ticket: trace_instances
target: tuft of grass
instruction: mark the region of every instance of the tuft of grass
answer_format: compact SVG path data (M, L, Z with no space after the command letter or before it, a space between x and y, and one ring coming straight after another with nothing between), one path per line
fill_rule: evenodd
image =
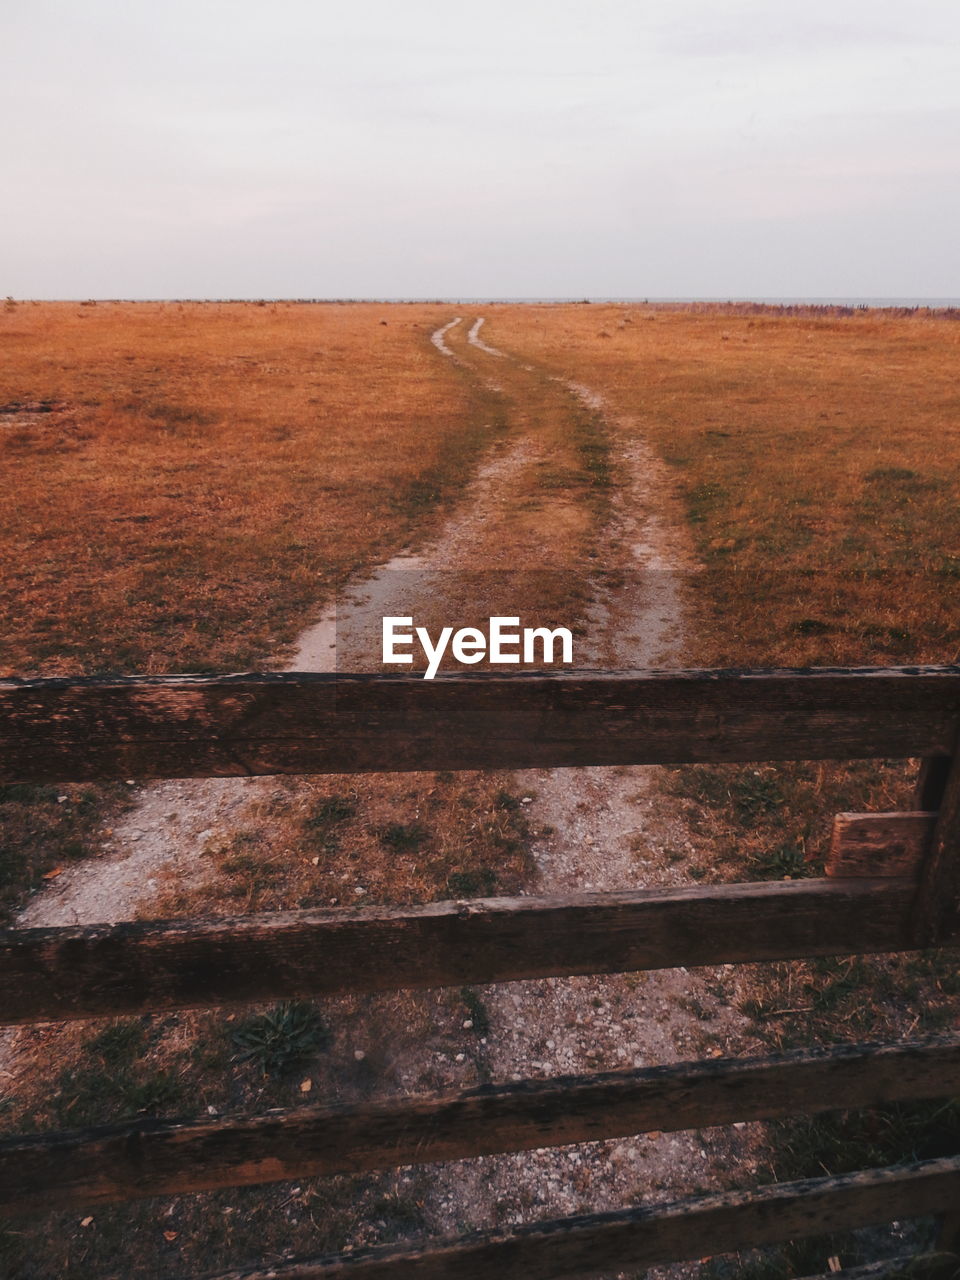
M108 1065L115 1066L132 1062L144 1049L146 1041L145 1029L141 1021L134 1019L117 1019L87 1042L86 1048L91 1053L98 1056Z
M785 795L777 779L769 774L756 770L743 772L730 783L730 795L739 821L745 825L755 822L759 817L769 815L781 809L785 802Z
M169 1113L182 1101L183 1093L181 1082L166 1071L139 1064L139 1070L131 1064L101 1066L82 1065L68 1068L59 1075L53 1102L54 1119L61 1126L89 1125L133 1119L140 1116Z
M392 822L379 827L376 833L382 845L398 852L406 852L417 851L430 837L430 831L420 823L414 822L406 824L396 822Z
M308 1060L326 1045L329 1037L325 1024L315 1008L304 1002L282 1002L269 1011L246 1018L230 1034L236 1050L235 1061L251 1062L266 1074L281 1075Z
M868 1168L956 1155L960 1153L960 1099L887 1104L881 1107L792 1120L774 1125L776 1152L772 1170L772 1180L786 1180L846 1173Z
M357 811L356 797L352 795L345 796L336 794L322 797L312 805L310 814L305 820L305 826L309 829L316 829L324 831L333 826L353 818Z
M811 868L801 847L791 842L785 842L768 849L761 850L751 856L748 864L752 878L759 880L794 878L803 878L811 874Z
M447 879L445 896L455 899L493 896L497 889L497 877L493 868L480 868L473 870L463 870L451 872Z

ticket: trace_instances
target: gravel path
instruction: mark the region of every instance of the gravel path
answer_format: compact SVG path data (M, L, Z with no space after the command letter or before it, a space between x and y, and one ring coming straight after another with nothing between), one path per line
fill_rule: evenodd
M496 1081L648 1065L738 1050L746 1035L746 1022L737 1012L732 973L722 968L694 974L681 969L651 974L514 983L481 990L490 1025L479 1049L485 1072ZM722 1185L723 1169L733 1161L749 1169L756 1126L742 1126L738 1132L656 1135L435 1166L426 1213L432 1228L448 1233L657 1200ZM697 568L680 515L670 503L664 468L630 423L619 422L593 390L564 382L561 393L601 415L618 487L607 538L616 560L618 585L599 594L589 619L585 665L611 668L680 665L686 624L681 576ZM517 776L534 827L551 832L536 844L536 893L670 886L684 881L683 862L693 847L677 805L663 788L663 771L651 767L526 771ZM68 870L28 904L17 922L26 927L122 920L149 913L152 899L174 879L190 885L206 874L205 845L239 824L245 807L261 796L270 779L175 780L138 787L134 807L106 834L101 857ZM349 591L299 638L289 671L361 668L370 652L370 634L385 613L410 613L412 597L433 608L451 571L488 568L476 548L496 544L496 520L510 521L512 495L521 495L545 454L534 432L522 432L493 450L436 538L426 546L403 552ZM486 386L490 359L497 360L498 388L521 410L523 381L548 377L479 339L483 316L475 319L464 344L447 345L459 316L431 335L436 351L465 365ZM426 1043L401 1075L412 1083L436 1051ZM0 1070L8 1074L16 1056L16 1032L0 1042ZM456 1056L468 1084L478 1049ZM465 1050L477 1042L465 1027Z

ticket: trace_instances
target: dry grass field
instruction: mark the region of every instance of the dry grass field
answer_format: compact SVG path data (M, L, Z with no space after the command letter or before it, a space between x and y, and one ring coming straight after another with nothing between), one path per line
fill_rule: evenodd
M5 566L0 591L0 675L235 671L274 666L341 583L431 529L504 425L496 403L430 347L429 335L447 312L441 308L274 304L17 304L0 310L0 447L8 499L0 508L0 558ZM124 807L124 788L63 787L3 790L0 911L62 866L89 854L97 827Z
M949 314L862 312L840 315L807 310L633 307L582 305L491 310L490 327L500 344L600 391L627 433L636 431L652 443L671 467L707 573L695 586L701 622L691 640L689 660L694 665L807 665L956 661L960 651L960 469L960 318Z
M14 674L235 669L276 665L333 591L399 550L428 542L489 452L521 435L533 442L482 519L461 531L495 567L606 568L613 549L602 540L620 484L609 458L644 438L666 463L672 497L686 515L700 565L684 581L690 617L682 659L690 665L952 662L960 658L960 399L955 389L960 323L946 316L582 305L485 307L485 338L532 369L494 368L502 392L470 373L474 355L458 335L459 365L430 348L430 333L454 314L450 307L272 304L18 305L0 315L6 369L0 381L0 443L16 500L0 515L0 543L10 567L2 599L3 671ZM483 1082L483 1053L462 1043L486 1030L482 996L470 988L407 1004L399 999L123 1020L27 1032L25 1086L5 1104L5 1129L64 1127L148 1114L259 1109L331 1097L349 1101L408 1085L402 1062L429 1044L431 1065L417 1089ZM221 913L362 901L402 902L518 891L529 881L532 823L509 775L437 775L273 781L226 836L207 841L205 884L164 884L164 914ZM183 1197L99 1210L88 1228L68 1213L0 1235L0 1257L17 1280L129 1273L163 1277L288 1249L306 1255L423 1231L428 1180L411 1172ZM908 806L913 775L901 762L777 767L672 770L668 782L696 846L683 873L701 880L780 878L816 871L835 811ZM949 956L769 966L757 972L749 1009L758 1039L776 1047L935 1030L956 1023L957 973ZM44 874L91 851L101 826L134 803L124 787L3 789L7 836L0 878L10 909ZM895 1109L876 1120L779 1129L771 1140L767 1176L801 1175L929 1153L930 1141L960 1142L957 1108L937 1114ZM823 1249L783 1251L755 1265L764 1280L822 1271ZM578 578L543 577L545 615L590 608ZM602 395L606 416L562 409L554 377L574 381Z
M581 305L503 310L491 317L491 331L503 348L589 385L602 395L623 432L645 436L668 464L695 537L702 569L687 581L698 625L689 631L686 663L699 666L953 663L960 660L960 314L698 307L694 309ZM882 762L692 767L675 771L674 790L683 800L701 852L687 870L705 881L794 877L819 873L835 812L911 809L916 765ZM949 953L757 966L757 988L747 1006L761 1036L773 1050L853 1039L890 1039L960 1027L957 954ZM947 1104L903 1106L771 1126L768 1177L808 1177L960 1150L960 1100ZM844 1237L805 1241L754 1259L717 1260L713 1272L779 1280L820 1270L827 1255L869 1259L877 1245Z
M463 483L497 428L496 409L428 346L429 333L447 313L440 308L274 304L22 304L0 312L0 440L9 500L0 513L0 554L6 567L0 610L3 644L0 672L19 675L250 669L275 658L315 614L333 588L419 534Z

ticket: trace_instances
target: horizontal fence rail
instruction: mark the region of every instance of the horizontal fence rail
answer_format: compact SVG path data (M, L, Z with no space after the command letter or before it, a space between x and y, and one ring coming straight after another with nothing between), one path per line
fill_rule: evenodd
M452 1094L351 1105L301 1108L251 1117L189 1122L142 1121L71 1132L16 1136L0 1140L0 1209L7 1214L337 1174L350 1174L659 1131L673 1131L879 1104L895 1100L937 1098L950 1093L960 1076L960 1037L940 1037L921 1042L890 1045L856 1045L743 1060L727 1059L484 1087Z
M419 1247L380 1247L344 1256L219 1273L207 1280L489 1280L493 1276L541 1280L591 1275L604 1271L639 1268L776 1243L799 1236L832 1232L951 1210L960 1200L960 1156L902 1166L779 1184L748 1192L726 1192L661 1205L572 1218L519 1228L511 1234L485 1233Z
M898 951L960 942L960 666L804 670L473 674L441 677L290 674L0 680L0 783L418 770L920 757L924 762L913 811L838 815L825 879L433 903L409 908L345 908L236 917L0 931L0 1023L37 1022L255 1001L689 966ZM18 1135L0 1140L0 1209L13 1213L466 1158L529 1148L950 1095L960 1081L960 1036L911 1043L867 1045L489 1086L461 1093L188 1122L147 1120L63 1133ZM218 1280L473 1280L502 1274L537 1280L648 1266L929 1213L953 1212L960 1201L960 1156L918 1164L727 1193L466 1237L222 1273Z
M285 998L483 983L548 977L911 949L913 881L827 879L752 883L550 897L493 898L401 908L322 909L203 920L181 920L0 931L0 1023L63 1019ZM960 921L954 913L940 941L960 940Z
M288 674L0 680L0 782L358 772L809 759L938 757L952 753L960 723L960 666L752 671L665 671L443 676L429 682L416 676Z

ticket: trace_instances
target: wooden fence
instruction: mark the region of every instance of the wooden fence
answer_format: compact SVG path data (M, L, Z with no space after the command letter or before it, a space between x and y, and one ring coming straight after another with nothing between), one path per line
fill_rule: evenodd
M416 907L298 911L233 918L8 930L0 934L0 1023L23 1023L247 1001L710 964L905 950L960 943L960 666L785 671L703 671L441 677L270 675L0 681L0 782L806 759L921 758L916 809L908 814L838 815L825 878L659 890L442 902ZM188 1123L148 1121L0 1140L0 1205L8 1214L485 1155L613 1137L952 1095L960 1085L960 1035L906 1043L866 1045L489 1086L460 1093ZM645 1266L920 1215L944 1214L943 1244L960 1245L960 1156L551 1222L413 1247L390 1247L225 1274L217 1280L521 1277L533 1280Z

